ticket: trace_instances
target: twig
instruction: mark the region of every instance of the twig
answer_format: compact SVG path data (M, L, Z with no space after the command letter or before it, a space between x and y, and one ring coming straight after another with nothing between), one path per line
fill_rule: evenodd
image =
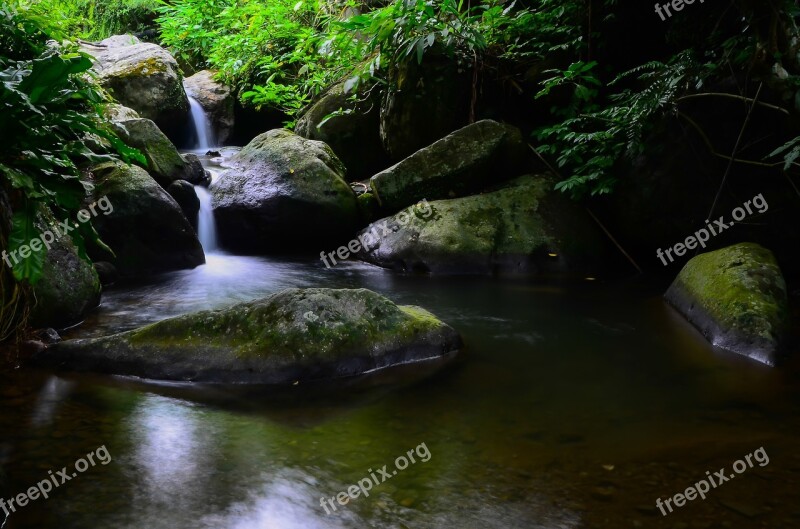
M642 270L636 262L624 249L621 245L605 227L600 221L587 206L586 211L606 235L641 275ZM532 145L528 144L529 147L553 174L560 179L563 180L563 176L556 170L552 166Z
M734 94L726 93L716 93L708 92L710 93L691 94L678 98L676 102L680 102L692 99L707 97L718 97L735 99L749 103L755 104L778 111L787 115L791 115L789 111L781 107L758 101L757 100Z
M707 219L711 219L719 198L732 168L738 150L744 136L745 131L759 98L763 85L763 80L759 85L757 92L752 102L742 126L733 150L721 183L708 214Z
M713 145L708 137L699 125L689 116L682 112L678 111L678 115L687 121L698 133L712 155L729 161L762 167L773 168L783 165L784 162L779 162L772 164L738 158L733 158L724 154L720 153L715 150Z

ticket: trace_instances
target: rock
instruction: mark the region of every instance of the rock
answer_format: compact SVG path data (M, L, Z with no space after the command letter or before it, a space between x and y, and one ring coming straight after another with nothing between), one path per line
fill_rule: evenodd
M65 328L81 322L91 310L99 305L101 294L101 282L90 261L79 258L78 251L70 237L61 235L56 232L56 220L49 214L50 220L42 220L41 231L49 230L55 235L55 239L46 255L41 278L33 288L36 303L32 310L30 322L33 327L44 327Z
M321 142L304 139L286 130L276 129L260 135L226 162L228 169L222 172L210 188L218 235L222 246L236 251L253 252L282 252L296 250L319 250L320 244L328 245L336 241L349 239L358 227L358 211L355 194L344 179L345 168L328 146Z
M389 89L384 92L380 115L380 132L384 146L392 161L398 161L467 124L470 114L472 75L472 66L460 64L435 46L426 52L423 63L419 64L414 60L407 61L401 68L390 70Z
M370 179L371 188L382 207L390 214L423 199L432 200L461 197L523 174L530 169L525 163L527 156L526 146L518 129L489 120L483 120L463 128L419 151L395 165L377 174Z
M115 283L119 278L119 274L116 268L113 264L105 261L94 262L95 269L99 277L102 286L106 287Z
M183 179L197 185L202 185L210 182L210 174L205 169L197 154L188 153L180 155L189 166L188 173L190 178Z
M95 176L95 197L107 196L114 210L108 215L100 214L94 220L94 224L102 239L115 252L116 257L112 259L104 252L94 251L95 260L110 260L123 278L144 276L163 271L192 268L205 262L204 253L195 233L179 206L142 168L117 163L104 163L91 170Z
M168 187L174 180L185 180L196 183L202 180L204 173L199 161L191 162L181 156L174 145L152 120L146 119L134 119L114 123L114 127L120 138L127 144L140 150L144 155L147 161L147 171L164 188Z
M364 101L354 102L349 99L350 95L344 92L344 83L338 83L332 87L298 119L295 132L299 135L309 139L322 141L328 144L347 169L349 177L356 180L369 177L388 165L388 157L385 153L380 135L380 121L379 102L376 95ZM340 109L349 113L331 118L319 127L326 117Z
M200 201L192 184L184 180L177 180L168 187L167 191L176 201L194 229L197 230L198 215L200 208Z
M136 111L125 106L113 103L105 105L105 114L107 118L113 122L123 122L129 120L141 119L141 116Z
M374 264L403 271L442 274L523 274L540 277L597 277L605 268L609 254L606 239L581 208L553 189L553 181L543 176L525 176L512 181L507 187L487 194L420 204L402 211L395 216L378 221L360 233L359 239L366 242L368 249L358 253L361 259Z
M777 262L770 251L754 243L742 243L722 249L698 255L688 262L665 294L665 298L714 345L723 349L749 357L769 365L774 365L777 353L783 341L786 324L788 320L788 301L786 285Z
M35 360L38 364L74 371L87 371L141 377L146 379L218 383L283 384L356 376L385 368L419 362L442 363L455 357L461 346L461 339L454 330L423 309L411 306L398 306L382 296L366 289L350 290L316 289L288 289L259 300L238 304L222 310L200 312L169 319L138 329L102 338L66 341L38 355Z
M222 144L230 138L234 127L234 108L235 100L229 87L213 79L214 72L203 70L183 80L187 95L196 99L206 113L214 131L218 144Z
M168 136L175 138L179 136L187 121L189 108L188 99L183 87L181 74L174 57L163 48L155 44L139 42L135 37L125 36L115 36L100 42L105 48L87 46L84 50L96 58L95 66L100 84L109 91L118 102L136 111L144 118L153 120Z

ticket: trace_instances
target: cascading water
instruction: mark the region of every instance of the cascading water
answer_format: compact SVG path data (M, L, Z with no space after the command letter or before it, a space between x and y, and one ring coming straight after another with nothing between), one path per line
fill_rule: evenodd
M213 139L213 131L208 120L205 112L197 100L189 96L190 112L191 118L194 126L196 141L195 150L205 153L211 146Z
M200 208L198 213L197 232L198 238L206 254L216 252L218 248L215 220L212 207L212 198L207 188L197 184L195 191L200 203ZM214 136L210 123L201 105L194 98L189 97L191 116L195 131L196 143L193 149L202 156L212 147L210 143ZM213 171L209 171L212 176L212 183L215 175Z
M198 215L197 232L198 238L203 248L206 253L212 253L218 249L215 221L212 208L211 195L205 187L199 186L194 187L200 203L200 207Z

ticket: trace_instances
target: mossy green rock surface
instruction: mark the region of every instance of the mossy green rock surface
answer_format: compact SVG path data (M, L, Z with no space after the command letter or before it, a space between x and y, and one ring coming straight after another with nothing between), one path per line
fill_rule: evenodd
M526 173L527 148L518 129L489 120L483 120L458 130L413 154L404 160L372 177L370 183L373 192L386 213L393 213L422 199L433 200L461 197L480 191Z
M543 176L525 176L512 181L506 187L490 193L462 198L422 203L404 210L394 216L377 221L361 232L361 237L367 244L367 249L360 252L360 259L382 266L408 272L431 272L437 274L515 274L545 277L597 276L606 263L608 252L606 239L583 210L553 190L553 181Z
M355 193L344 180L345 168L329 147L322 142L305 139L287 130L275 129L258 136L226 163L227 168L210 187L219 238L223 246L235 251L261 253L282 253L298 250L319 251L321 245L328 246L339 240L347 241L358 228L359 214Z
M788 318L788 302L786 284L773 254L768 250L754 243L744 243L696 256L688 262L665 294L666 299L715 346L752 358L769 365L774 365Z
M35 360L41 364L77 371L87 371L141 377L147 379L219 383L280 384L354 376L385 368L417 362L441 362L454 358L462 345L458 334L427 311L417 307L396 305L384 297L366 289L349 290L315 289L289 289L259 300L238 304L222 310L200 312L170 319L135 330L103 338L63 342L39 355Z
M115 36L101 42L104 48L88 47L84 50L96 58L94 69L98 72L100 84L109 91L118 102L136 111L144 118L151 119L171 137L177 136L185 125L189 110L188 99L183 86L179 67L173 56L165 49L155 44L143 43L131 36Z
M64 328L81 322L91 310L99 304L101 296L101 284L97 273L90 262L79 257L77 249L69 236L58 235L46 254L41 278L34 288L36 303L31 312L31 324L35 327L43 327ZM56 230L55 219L47 221L42 220L41 231L49 230L55 234Z
M114 123L114 128L125 143L140 150L147 160L146 170L162 187L166 188L173 182L177 180L184 180L194 183L198 183L205 177L205 173L201 166L199 169L184 159L173 144L151 119L130 119Z
M122 278L141 277L164 271L193 268L205 262L204 252L192 227L177 203L143 168L118 163L104 163L92 169L95 179L95 200L107 196L114 210L108 214L100 213L92 221L102 239L117 255L113 258L103 251L93 251L91 255L96 260L111 260Z

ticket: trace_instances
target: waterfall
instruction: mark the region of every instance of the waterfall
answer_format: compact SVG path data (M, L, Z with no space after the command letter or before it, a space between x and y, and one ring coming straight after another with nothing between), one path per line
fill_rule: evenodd
M215 221L212 208L211 199L211 195L205 187L199 186L195 186L196 193L200 202L200 207L198 215L197 234L200 242L205 252L210 254L218 249Z
M210 147L213 140L213 132L205 112L197 100L189 96L188 98L190 105L190 112L196 135L197 140L195 146L196 150L206 152Z

